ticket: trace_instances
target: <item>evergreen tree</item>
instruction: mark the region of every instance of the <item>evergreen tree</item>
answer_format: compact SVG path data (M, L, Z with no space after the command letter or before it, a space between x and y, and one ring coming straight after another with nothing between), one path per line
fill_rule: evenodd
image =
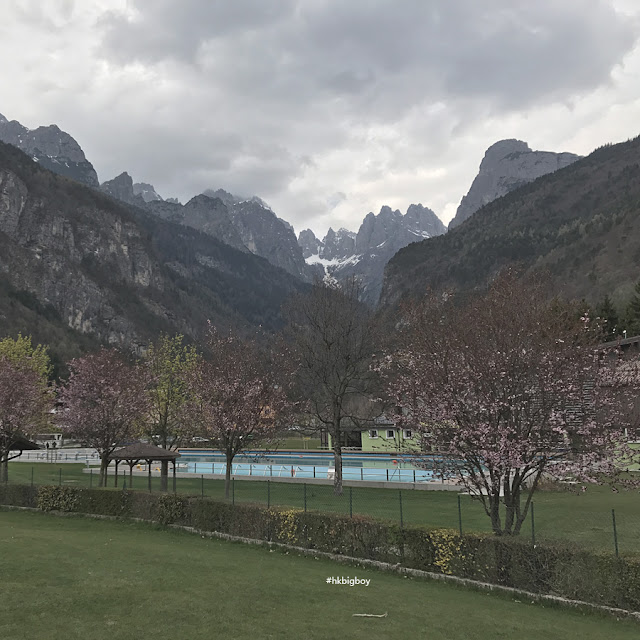
M633 294L627 306L625 316L625 327L627 337L640 335L640 281L638 281L635 286Z
M605 295L604 299L596 308L596 314L602 322L603 337L605 341L615 340L620 332L620 321L616 310L609 296Z

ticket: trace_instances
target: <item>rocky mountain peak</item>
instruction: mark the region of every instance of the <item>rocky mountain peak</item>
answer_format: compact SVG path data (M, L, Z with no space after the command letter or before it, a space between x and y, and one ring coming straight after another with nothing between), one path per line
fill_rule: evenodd
M147 203L153 201L159 201L164 200L156 191L152 184L145 183L133 183L133 193L142 197L143 200Z
M116 199L129 204L140 206L144 206L144 200L138 195L134 194L133 184L133 180L127 172L123 172L111 180L103 182L100 186L100 190L110 196Z
M309 229L302 230L298 237L298 243L302 250L303 257L306 259L314 255L319 255L323 244L315 235L313 231Z
M393 210L387 205L381 207L379 214L377 216L371 212L365 217L356 237L356 253L363 253L369 250L376 248L396 234L397 229L402 223L403 216L399 210Z
M506 139L497 142L490 146L486 151L480 167L481 171L483 166L490 167L504 158L514 154L528 153L532 151L528 144L523 141L515 139Z
M355 254L355 234L341 227L337 232L330 227L322 243L322 247L319 253L320 257L327 260L341 260Z
M64 176L96 188L98 187L98 178L94 168L86 158L80 146L73 137L60 129L57 125L41 126L32 130L25 127L16 120L10 121L5 117L0 116L0 141L16 146L45 168Z
M565 167L579 159L580 156L570 153L558 153L543 151L532 151L527 143L516 139L508 139L496 142L488 148L481 163L479 171L468 192L462 199L455 216L449 225L449 229L456 227L467 219L480 208L492 201L544 175Z
M181 223L199 230L212 236L233 247L246 252L247 250L238 231L232 221L228 207L220 198L201 194L195 196L184 205L181 209L182 216Z
M324 269L325 275L339 282L355 276L362 282L364 301L376 305L381 290L384 270L386 263L397 251L411 243L444 233L447 229L432 211L420 204L411 204L405 216L385 204L377 215L371 212L366 215L357 233L341 228L337 232L330 228L322 241L318 240L313 232L308 229L300 233L299 242L308 263Z
M404 222L407 229L411 231L415 231L417 236L430 237L440 235L446 232L446 227L432 210L420 204L411 204L408 208L406 213Z
M222 189L216 189L215 191L211 189L207 189L201 194L213 198L219 198L225 205L230 206L237 203L240 199L232 194Z

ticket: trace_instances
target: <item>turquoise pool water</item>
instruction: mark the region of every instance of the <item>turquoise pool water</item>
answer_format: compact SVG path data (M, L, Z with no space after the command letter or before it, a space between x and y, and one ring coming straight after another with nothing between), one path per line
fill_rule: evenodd
M266 452L251 451L235 457L232 467L232 474L278 478L283 477L310 478L332 478L335 471L333 465L333 455L329 452L325 453L313 452L308 453ZM420 460L404 455L389 455L354 453L346 452L343 456L343 480L414 482L431 482L438 481L431 467L436 457L425 457ZM181 450L181 457L178 462L178 471L199 474L217 474L224 475L226 471L225 457L222 453L209 450Z

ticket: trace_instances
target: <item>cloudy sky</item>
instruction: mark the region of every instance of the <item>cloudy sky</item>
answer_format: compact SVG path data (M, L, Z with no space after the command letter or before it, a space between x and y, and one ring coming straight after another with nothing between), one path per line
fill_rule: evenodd
M404 211L411 202L422 202L447 223L472 182L487 146L502 138L525 139L533 149L587 153L604 143L625 140L640 134L640 2L633 0L311 0L3 0L0 29L0 113L27 126L55 123L77 139L103 182L126 170L138 181L151 182L163 197L177 196L183 202L207 188L222 188L241 195L258 194L298 230L308 227L321 234L330 226L357 229L364 215L386 204Z

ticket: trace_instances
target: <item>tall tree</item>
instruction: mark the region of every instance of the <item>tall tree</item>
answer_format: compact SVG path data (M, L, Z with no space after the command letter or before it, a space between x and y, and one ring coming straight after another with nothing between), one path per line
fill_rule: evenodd
M192 423L187 418L185 411L189 395L188 376L197 364L199 358L194 348L183 345L183 336L179 335L172 337L163 334L156 342L151 344L143 360L143 367L146 371L149 399L145 432L157 444L163 448L171 450L183 445L192 434ZM161 461L161 489L166 491L168 486L168 461Z
M600 335L587 319L575 313L576 307L548 301L541 281L523 281L514 272L502 272L486 293L461 302L454 296L431 296L408 309L403 322L404 348L389 355L388 361L397 366L397 375L390 384L395 401L406 409L400 419L421 432L426 449L434 448L443 455L439 471L443 476L454 477L481 501L497 535L518 535L543 472L558 477L569 473L583 479L594 479L598 473L610 472L624 442L614 404L610 400L609 368L600 366L593 345Z
M360 285L356 280L349 280L339 288L319 283L314 284L310 293L293 297L285 306L284 313L287 323L285 334L290 344L295 362L297 384L295 388L301 409L327 430L331 437L335 468L334 491L336 495L342 495L342 442L345 430L373 418L374 406L369 400L370 394L376 389L377 375L372 365L377 343L376 323L372 311L359 301Z
M0 480L8 481L8 466L11 448L23 438L30 438L49 423L51 410L53 406L53 392L48 383L50 368L49 360L46 348L41 346L33 347L30 338L19 335L17 339L6 338L0 341Z
M221 334L214 328L210 328L207 344L209 358L201 360L190 375L190 385L193 399L190 404L193 419L201 434L209 439L215 447L224 453L226 458L225 497L229 497L233 459L237 454L275 436L279 420L284 414L288 404L283 383L278 379L276 367L268 366L269 360L265 352L255 339L243 338L232 332Z
M109 455L120 445L134 436L149 410L146 375L140 367L129 364L121 353L114 349L103 349L98 352L70 361L70 379L61 389L60 397L63 408L58 422L61 428L97 451L101 460L99 486L105 486Z

